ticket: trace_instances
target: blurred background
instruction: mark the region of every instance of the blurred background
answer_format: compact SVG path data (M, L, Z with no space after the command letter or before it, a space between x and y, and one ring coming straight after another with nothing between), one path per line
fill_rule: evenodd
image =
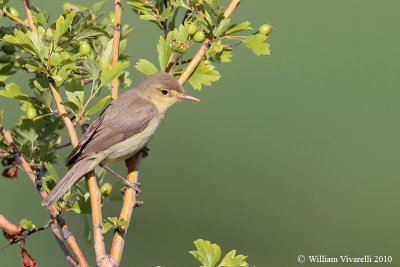
M150 145L150 156L142 162L140 177L143 193L139 198L145 202L144 206L134 210L121 266L199 266L188 251L194 249L193 240L201 238L220 244L223 254L233 249L247 256L250 266L298 266L297 255L314 255L362 257L367 254L393 257L393 262L381 265L400 266L399 246L400 230L399 160L400 142L399 109L400 89L399 61L400 55L399 14L400 2L394 0L376 1L372 0L334 1L307 0L243 1L232 17L233 21L250 20L254 29L269 21L275 26L270 38L271 56L257 57L244 47L235 48L232 63L216 66L223 78L212 86L194 92L187 83L188 92L202 99L201 103L181 103L172 108ZM16 180L1 179L0 193L1 213L16 224L24 216L40 226L46 223L49 213L40 204L39 196L22 172ZM123 22L135 27L127 47L131 53L131 77L135 83L145 76L133 70L137 59L146 58L156 62L156 45L159 35L155 26L138 19L123 0ZM49 230L29 237L25 246L40 266L69 266ZM64 215L91 265L95 265L92 243L86 243L83 233L84 223L82 216L70 212ZM14 246L0 251L1 266L21 266L18 247ZM5 126L10 128L19 114L15 102L1 97L0 105L5 111ZM62 1L41 0L30 2L55 17L62 12ZM103 217L119 215L121 202L112 202L103 208ZM67 148L61 151L58 172L61 177L66 172L61 160L71 151ZM23 15L22 1L11 1L12 5ZM114 164L113 168L123 175L126 171L123 164ZM113 1L109 1L104 9L113 11ZM108 233L105 238L109 249L112 234ZM11 24L6 18L1 18L1 25ZM16 82L23 88L25 81L20 79ZM114 177L107 176L108 180L115 184ZM85 1L85 6L96 1ZM221 1L223 7L230 1ZM306 262L300 266L313 265Z

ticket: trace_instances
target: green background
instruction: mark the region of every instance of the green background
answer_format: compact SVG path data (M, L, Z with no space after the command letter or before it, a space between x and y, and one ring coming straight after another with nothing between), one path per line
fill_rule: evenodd
M201 103L181 103L172 108L150 145L150 156L143 161L140 177L145 205L134 211L121 266L199 266L187 251L194 249L193 240L203 238L218 243L225 253L232 249L246 255L251 266L313 266L318 264L299 264L296 260L298 254L361 257L366 254L393 256L393 263L381 266L400 266L399 164L400 134L398 104L400 97L399 84L400 28L399 16L400 2L396 0L377 1L373 0L332 1L310 0L244 1L231 18L236 21L250 20L255 28L268 21L275 25L270 37L271 57L257 57L244 47L235 49L232 63L216 66L223 77L220 81L198 92L185 85L188 91L201 99ZM40 206L39 195L21 172L19 178L13 180L1 179L0 196L1 213L16 223L24 216L40 226L48 220L48 212ZM147 58L156 63L156 44L159 34L155 26L137 19L124 0L123 23L130 23L134 28L128 47L133 56L130 69L139 58ZM68 266L50 231L30 236L25 246L40 266ZM70 213L64 216L92 266L94 261L92 244L84 244L82 216ZM17 245L0 251L0 266L21 266ZM5 126L11 127L17 116L15 102L2 98L0 104L6 115ZM60 12L62 1L31 1L50 14L53 21ZM103 208L103 216L118 216L121 203L114 202ZM135 83L144 76L135 71L131 74ZM11 1L22 15L22 1ZM113 167L123 174L127 172L121 164ZM111 236L110 232L105 238L109 249ZM61 177L65 170L60 163L58 170ZM1 18L2 25L10 23L6 18ZM62 151L61 158L69 152L69 148ZM105 7L112 11L112 0ZM18 84L23 88L25 82L19 79ZM348 266L340 263L333 266Z

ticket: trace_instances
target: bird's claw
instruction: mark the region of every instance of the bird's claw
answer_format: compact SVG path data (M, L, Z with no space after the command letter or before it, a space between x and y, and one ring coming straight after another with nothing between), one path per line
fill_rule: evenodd
M141 149L142 157L144 158L148 156L150 149L148 147L144 147Z
M141 190L138 188L142 185L139 183L135 183L127 181L126 180L125 184L120 190L121 193L125 193L125 192L127 188L131 188L131 189L135 190L135 191L137 195L141 194Z

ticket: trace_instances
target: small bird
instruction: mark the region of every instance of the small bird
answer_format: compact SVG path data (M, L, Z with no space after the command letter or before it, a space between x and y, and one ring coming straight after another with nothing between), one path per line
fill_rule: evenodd
M148 76L131 89L122 94L110 103L97 119L92 124L83 135L79 141L78 145L74 148L66 160L66 166L73 166L42 202L42 206L50 207L81 177L93 170L99 165L103 165L107 163L128 159L144 147L155 133L167 110L174 104L182 99L196 101L200 100L186 93L178 81L169 74L165 72L159 72Z

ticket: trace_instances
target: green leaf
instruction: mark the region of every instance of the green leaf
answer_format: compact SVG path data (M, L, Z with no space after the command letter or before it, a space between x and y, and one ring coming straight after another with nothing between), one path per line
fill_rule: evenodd
M213 25L218 25L220 22L224 17L224 12L222 8L214 8L212 4L211 4L205 0L202 1L205 9L209 16L211 20L210 23Z
M166 68L170 57L172 53L172 48L171 50L170 43L172 38L172 34L173 33L169 32L165 40L161 35L157 45L158 59L161 70L165 71Z
M114 224L112 225L116 225L114 226L118 225L118 218L116 217L107 217L107 221L108 220Z
M102 109L106 102L110 97L109 95L105 97L100 100L88 110L88 111L84 114L88 116L96 113Z
M139 18L143 20L152 21L156 21L158 20L156 16L148 14L144 15L140 15Z
M42 177L42 187L48 192L49 192L55 187L57 183L54 180L52 176L45 176L47 177Z
M57 71L55 71L53 77L56 83L57 87L59 87L63 84L65 80L69 75L71 72L68 65L64 65Z
M24 218L24 219L21 220L19 224L20 227L30 232L31 231L35 229L36 227L36 225L31 222L33 221L30 221Z
M264 42L267 38L265 35L261 34L256 34L254 35L247 36L243 38L242 37L242 41L246 47L252 49L253 53L257 55L270 55L269 43Z
M110 82L115 78L116 78L121 74L123 70L129 66L129 62L117 62L112 68L111 65L107 63L104 67L102 71L101 78L100 76L101 82L100 87L104 86Z
M212 82L218 81L220 77L221 77L218 71L214 70L215 67L208 62L210 61L204 60L198 66L195 71L188 80L194 89L196 89L200 90L202 85L203 84L207 86L210 86Z
M79 109L82 108L84 97L84 89L82 84L80 81L73 79L72 78L69 82L65 83L65 89L66 95L68 100L74 103Z
M229 25L230 21L230 19L223 19L215 30L214 32L216 37L218 37L223 36L227 29Z
M139 71L147 75L150 75L155 73L158 71L155 65L149 61L145 59L138 59L140 60L136 63L135 68Z
M232 49L230 48L226 49L224 49L220 52L215 55L214 58L219 61L224 63L231 62L232 54Z
M121 219L118 221L118 225L121 226L128 226L129 222L123 219Z
M46 29L48 29L48 23L46 19L44 14L43 13L40 9L36 7L35 9L36 9L33 13L33 18L35 23L41 25Z
M14 83L10 83L5 86L5 90L1 90L0 92L0 96L2 96L10 98L18 99L19 96L26 96L21 90L19 86Z
M111 58L113 42L113 38L109 40L106 47L103 52L101 61L101 65L103 68L106 64L111 62Z
M95 26L91 26L91 27L85 29L78 33L76 40L79 40L92 38L100 35L104 35L106 32L102 29L99 27Z
M173 15L172 11L171 13L172 8L171 7L167 7L169 8L164 9L160 17L161 22L162 21L168 19L168 17Z
M189 253L193 255L197 261L198 260L201 263L203 267L214 267L217 263L219 260L221 256L221 251L220 247L216 244L212 244L208 241L201 239L197 239L199 240L194 241L194 243L197 249L196 251L189 251Z
M0 66L0 83L5 81L11 76L17 72L15 71L13 71L13 65L11 64L7 64Z
M231 251L225 255L218 267L245 267L249 266L247 262L244 260L248 257L240 254L240 255L235 256L236 252L236 250L233 250Z
M102 233L104 234L108 232L113 226L113 225L107 222L103 223L102 224Z
M44 165L46 169L49 173L51 176L53 180L58 181L60 180L58 175L57 172L52 164L48 162L44 162Z
M39 136L40 132L40 126L39 124L35 124L33 120L31 119L22 119L22 122L19 130L19 134L20 134L32 144L36 141Z
M67 12L65 19L62 15L57 19L56 23L56 27L54 40L54 44L57 45L59 40L68 29L71 25L74 17L75 16L75 12L69 12L68 14Z
M0 125L3 119L3 110L0 110Z
M46 90L42 91L34 91L34 92L36 99L37 99L47 107L50 107L52 102L52 95L50 90ZM36 82L35 80L34 82Z
M91 10L94 14L95 13L103 6L106 1L107 3L107 0L102 0L104 1L96 2L96 3L92 5Z
M123 89L128 87L131 86L132 81L130 80L129 76L129 72L127 71L123 71L121 75L118 77L119 87L123 88Z
M100 77L99 76L101 68L99 64L90 56L88 56L85 61L83 61L84 68L89 72L90 76L91 79L96 80Z
M229 30L227 30L225 34L228 35L239 32L250 30L252 30L252 28L250 27L248 27L250 23L251 22L246 21L242 23L241 23L238 25L232 25Z
M75 116L78 116L79 112L79 107L74 103L70 101L64 101L66 102L61 102L64 106L68 108Z

